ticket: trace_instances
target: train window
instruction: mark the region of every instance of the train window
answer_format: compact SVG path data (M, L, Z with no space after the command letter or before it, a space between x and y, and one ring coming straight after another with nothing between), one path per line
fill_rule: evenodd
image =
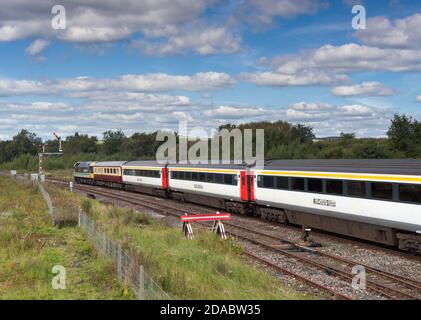
M206 176L206 182L210 183L214 183L214 174L212 173L207 173Z
M201 182L205 182L206 180L206 174L202 172L199 172L199 179L197 179Z
M276 183L276 187L277 189L288 190L289 188L289 181L288 177L276 177L275 181Z
M187 180L191 181L192 179L192 173L190 172L185 172L185 173L184 177L186 181Z
M199 179L199 173L197 172L192 172L192 180L194 181L198 181Z
M299 191L304 191L305 189L304 178L291 178L292 186L292 190Z
M400 201L415 203L421 204L421 185L417 185L406 184L402 185L399 185L399 195Z
M326 183L326 192L329 194L338 195L342 195L343 193L343 181L341 180L327 180Z
M366 195L366 183L363 181L348 181L347 184L347 194L351 196L360 197L365 197Z
M215 176L215 183L222 184L223 184L223 174L216 173Z
M371 183L371 187L372 197L374 198L388 200L392 200L393 198L393 185L390 183Z
M263 187L266 188L275 188L275 177L273 176L263 176Z
M308 179L308 190L309 192L322 193L323 191L323 180L319 179Z
M229 174L225 174L224 177L224 184L231 185L237 185L237 182L235 178L236 178L236 175Z

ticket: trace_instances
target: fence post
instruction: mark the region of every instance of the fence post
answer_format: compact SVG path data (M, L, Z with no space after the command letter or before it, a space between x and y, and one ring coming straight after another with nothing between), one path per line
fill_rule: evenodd
M139 299L141 300L145 300L145 290L144 273L144 268L142 264L139 268Z
M118 245L118 255L117 268L117 272L118 280L121 281L122 279L122 250L120 242Z
M51 208L52 223L54 226L55 224L55 220L56 222L55 216L56 208L54 207Z
M105 232L103 232L102 236L103 240L102 238L103 242L102 240L103 244L103 254L106 255L107 255L107 237Z

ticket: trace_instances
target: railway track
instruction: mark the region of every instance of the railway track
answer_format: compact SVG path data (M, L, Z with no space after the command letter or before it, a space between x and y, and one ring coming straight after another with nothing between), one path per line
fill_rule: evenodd
M407 299L421 299L421 282L382 270L377 269L365 264L343 258L339 256L324 252L317 248L309 248L280 237L264 232L245 224L243 220L234 216L232 222L225 222L227 233L236 238L246 241L296 262L328 275L339 279L350 286L353 278L352 270L353 266L363 266L367 275L367 290L377 296L392 300ZM194 212L199 210L205 213L215 211L210 209L183 203L181 208L173 201L167 204L165 199L141 194L132 194L121 190L109 189L93 186L79 185L75 184L74 189L84 192L124 202L160 213L177 217L188 211ZM269 260L261 257L247 250L246 255L261 263L293 277L311 286L328 293L338 299L352 299L352 297L302 275ZM64 185L68 185L68 181L64 181L56 179L52 180L48 182Z

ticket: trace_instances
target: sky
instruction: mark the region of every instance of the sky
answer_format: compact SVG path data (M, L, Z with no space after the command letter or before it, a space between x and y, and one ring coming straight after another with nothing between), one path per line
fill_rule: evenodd
M206 132L222 124L282 120L311 126L318 137L335 136L343 132L353 132L359 137L384 137L394 113L405 113L420 120L421 94L421 1L405 0L92 0L69 0L60 2L63 8L52 8L58 3L53 0L0 0L0 139L9 139L23 128L36 133L44 139L51 139L54 131L65 137L76 132L102 137L103 131L121 129L128 135L138 132L177 129L180 121L187 121L190 128L203 128ZM354 5L362 6L366 12L365 29L361 19L356 27L353 22L358 14L352 12Z

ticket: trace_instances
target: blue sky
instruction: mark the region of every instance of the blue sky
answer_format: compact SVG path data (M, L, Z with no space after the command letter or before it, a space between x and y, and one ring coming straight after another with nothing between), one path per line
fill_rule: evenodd
M102 0L81 1L69 0L62 3L66 11L66 28L53 30L51 9L56 4L51 0L23 0L18 2L0 1L0 139L10 138L22 127L48 139L54 131L65 136L77 132L98 135L109 129L122 129L127 133L178 128L178 121L188 121L190 127L214 128L224 123L283 120L311 125L318 136L338 135L341 131L354 132L359 136L384 136L394 112L405 113L418 118L421 104L421 3L417 1L382 0L378 1L336 0L241 0L233 1L211 0L124 0L120 1ZM362 4L366 11L366 30L352 29L352 6Z

